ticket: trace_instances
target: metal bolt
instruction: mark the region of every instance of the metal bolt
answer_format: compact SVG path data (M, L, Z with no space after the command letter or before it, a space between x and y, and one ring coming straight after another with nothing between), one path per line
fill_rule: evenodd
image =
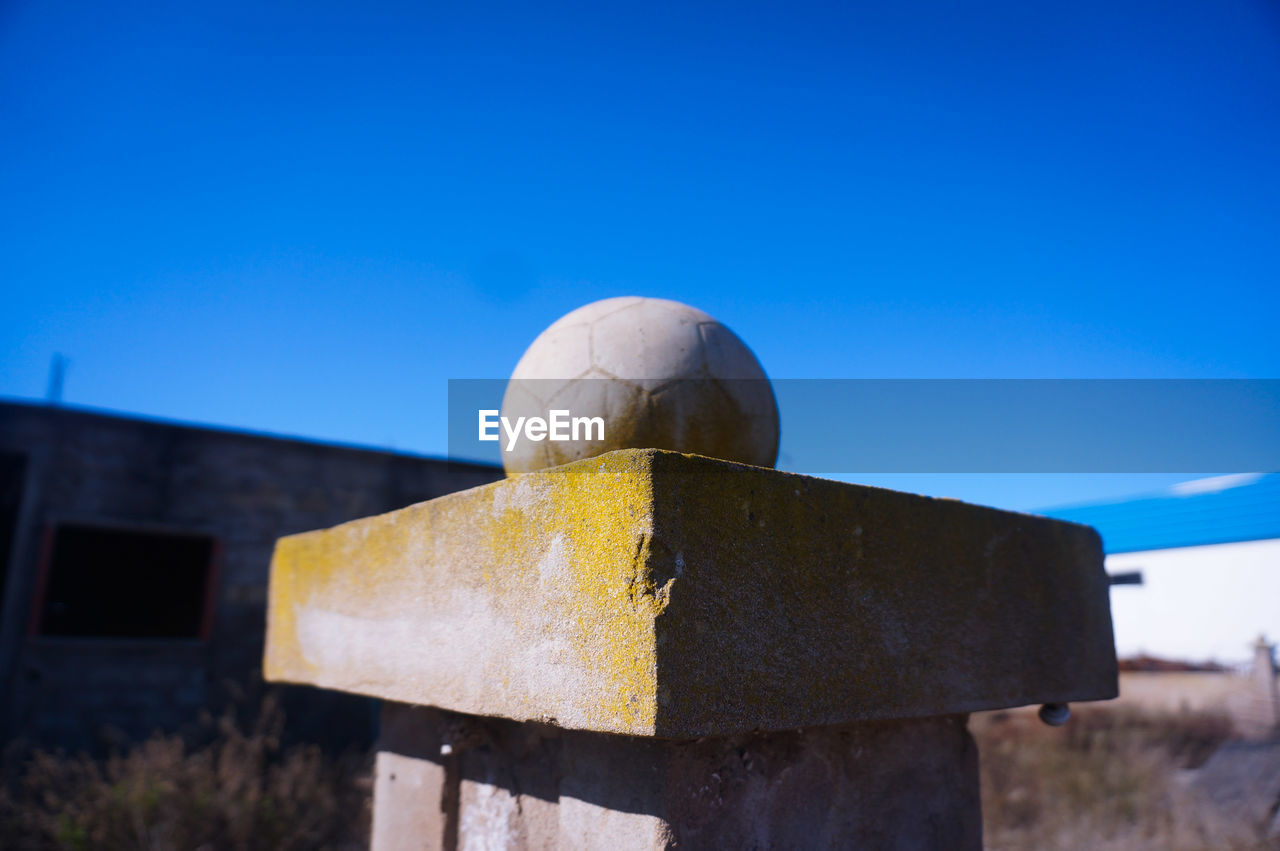
M1064 703L1049 703L1042 705L1039 711L1039 718L1047 725L1056 727L1064 725L1070 718L1070 709L1068 704Z

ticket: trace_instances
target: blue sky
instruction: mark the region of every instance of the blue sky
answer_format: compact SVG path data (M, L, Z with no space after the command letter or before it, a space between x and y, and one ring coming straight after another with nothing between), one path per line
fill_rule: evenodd
M679 299L714 314L745 338L773 377L1280 377L1280 10L1269 2L1024 4L513 4L89 4L11 1L0 7L0 276L6 307L0 327L0 396L42 396L53 351L70 356L66 401L127 412L436 453L444 452L446 379L505 376L540 329L583 302L626 293ZM1022 508L1148 489L1182 477L932 477L920 475L865 480Z

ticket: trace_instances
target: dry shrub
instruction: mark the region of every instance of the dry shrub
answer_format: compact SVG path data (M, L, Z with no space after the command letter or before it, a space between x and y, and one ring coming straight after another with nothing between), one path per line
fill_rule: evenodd
M243 728L229 714L217 721L207 742L195 746L177 736L160 735L105 760L40 752L30 754L10 789L0 789L0 849L175 849L358 849L366 846L369 820L369 755L330 757L311 744L280 748L281 714L268 699L257 719ZM1195 714L1162 715L1122 709L1080 708L1065 728L1046 728L1031 712L991 713L973 717L972 728L980 749L984 827L989 849L1166 849L1174 851L1265 848L1265 842L1217 822L1191 794L1186 773L1202 764L1231 734L1230 723L1220 717Z
M295 745L281 749L278 738L284 718L269 698L253 723L243 730L230 712L215 723L208 743L193 746L177 735L160 735L104 760L37 751L29 755L15 783L0 792L0 848L13 849L139 849L154 851L186 849L353 849L365 847L368 835L369 761L367 753L330 757L313 745Z
M990 849L1169 849L1173 851L1267 847L1260 838L1217 823L1187 783L1190 770L1199 767L1232 733L1230 721L1218 716L1192 713L1156 714L1127 709L1073 708L1074 718L1062 729L1041 725L1034 712L995 713L974 717L972 728L979 745L985 841Z

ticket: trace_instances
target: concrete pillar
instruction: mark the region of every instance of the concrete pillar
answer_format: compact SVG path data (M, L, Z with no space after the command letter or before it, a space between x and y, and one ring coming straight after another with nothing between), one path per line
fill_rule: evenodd
M373 849L474 847L527 848L698 848L854 847L981 848L976 751L963 715L827 726L801 731L765 732L687 740L612 735L452 713L385 702L375 785ZM447 740L451 730L467 729L467 742L442 753L423 746Z
M1277 683L1277 675L1275 659L1275 646L1266 640L1265 636L1260 635L1254 647L1255 653L1251 674L1259 704L1262 708L1261 714L1264 727L1273 730L1280 727L1280 688Z
M273 559L265 666L268 678L369 694L386 701L375 785L373 848L562 848L773 847L982 848L976 753L964 722L973 710L1115 697L1116 667L1100 541L1091 529L1068 523L655 450L625 450L519 477L330 529L281 539Z

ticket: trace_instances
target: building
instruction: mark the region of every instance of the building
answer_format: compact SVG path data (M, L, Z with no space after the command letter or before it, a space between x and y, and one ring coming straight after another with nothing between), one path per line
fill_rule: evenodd
M4 738L75 748L100 748L111 737L136 740L157 729L182 730L206 709L216 713L259 681L269 560L277 537L383 512L501 478L501 468L342 445L186 425L45 405L0 401L0 716ZM360 743L372 737L374 715L366 698L291 688L285 698L291 733L320 740Z
M1195 709L1226 712L1244 729L1268 730L1280 723L1280 695L1276 688L1272 644L1280 635L1280 474L1241 474L1190 481L1153 496L1052 510L1047 515L1094 526L1102 535L1108 572L1121 583L1112 587L1111 602L1118 657L1143 661L1121 677L1121 698L1164 709Z
M1250 659L1258 634L1280 637L1280 475L1247 474L1189 481L1154 496L1051 510L1047 515L1094 526L1102 535L1108 572L1113 575L1140 574L1141 585L1116 586L1111 597L1118 653L1122 657L1148 655L1168 659L1236 662Z

